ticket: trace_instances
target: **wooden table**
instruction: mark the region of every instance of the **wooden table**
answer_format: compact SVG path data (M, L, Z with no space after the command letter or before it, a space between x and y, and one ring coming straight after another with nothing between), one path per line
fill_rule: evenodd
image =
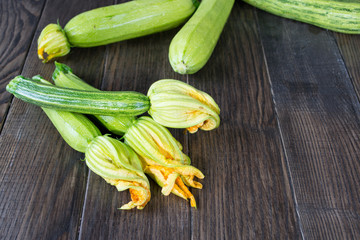
M184 76L173 72L167 58L169 42L179 29L105 46L88 49L73 48L71 54L58 60L73 68L76 74L94 86L106 90L133 90L145 93L151 84L159 79L170 78L182 80L212 95L221 108L221 124L218 129L208 132L201 131L195 134L184 134L182 130L170 130L183 145L193 164L205 174L202 190L192 190L198 204L198 209L192 209L188 202L173 195L163 196L159 187L151 180L152 199L144 210L121 211L116 208L129 201L129 192L119 192L89 170L83 160L83 155L70 148L63 140L41 109L14 98L4 90L6 85L13 77L20 74L29 77L40 74L49 79L54 68L53 63L44 64L36 57L37 39L44 26L58 20L62 26L75 15L84 11L115 3L108 0L90 0L86 1L62 0L15 1L5 0L0 3L1 14L0 23L1 134L0 141L0 239L360 239L360 57L360 36L335 33L302 23L274 16L237 1L212 57L204 68L196 74Z

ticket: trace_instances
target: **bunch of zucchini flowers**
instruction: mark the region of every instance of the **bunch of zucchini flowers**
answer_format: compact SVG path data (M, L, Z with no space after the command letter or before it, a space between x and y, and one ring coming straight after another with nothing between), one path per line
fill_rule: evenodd
M108 183L116 187L119 192L129 189L131 198L130 202L122 206L121 209L143 209L151 198L150 187L146 174L152 178L162 189L162 194L167 195L171 193L190 201L191 207L196 207L196 202L188 187L201 189L203 185L194 178L203 179L204 175L200 170L190 165L190 158L182 152L182 145L174 138L166 127L177 128L186 128L189 132L194 133L199 129L210 130L217 128L220 122L219 113L219 108L211 96L183 82L176 80L160 80L152 84L148 91L147 96L137 92L115 91L101 91L91 86L74 74L71 68L63 64L55 62L56 67L52 77L55 85L37 75L30 79L19 75L9 82L6 89L16 97L26 102L32 103L41 107L66 142L74 149L85 154L86 165L95 173L100 176ZM108 134L103 135L95 124L83 114L93 115L109 132L122 137L117 139ZM147 111L151 117L143 115Z

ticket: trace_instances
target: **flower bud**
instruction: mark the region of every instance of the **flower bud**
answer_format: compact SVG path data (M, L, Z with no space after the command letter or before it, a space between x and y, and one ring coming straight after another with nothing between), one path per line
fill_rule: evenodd
M125 143L127 144L140 156L144 166L144 172L150 175L162 188L162 193L168 196L171 192L185 199L190 199L191 206L196 207L196 203L194 197L185 185L197 188L202 188L202 185L194 180L194 176L200 179L204 178L204 176L199 169L189 165L190 161L189 157L182 152L182 146L171 134L166 128L157 123L149 117L145 116L141 117L129 128L124 136Z
M198 128L205 130L211 130L217 128L220 123L220 110L218 106L211 96L183 82L176 80L167 79L163 80L160 80L152 84L147 94L150 100L151 106L148 113L154 118L152 119L164 126L174 128L186 128L191 133L197 132Z
M66 35L63 29L57 24L48 24L42 31L38 39L38 55L39 59L43 60L43 62L47 62L55 57L59 57L67 55L70 51L70 44L67 39Z
M117 140L105 135L106 136L100 136L94 139L90 144L85 153L85 160L87 165L92 171L106 180L110 184L116 187L118 191L122 191L129 189L132 201L124 205L119 209L131 209L136 207L139 209L143 209L150 199L151 196L150 191L150 185L147 178L143 172L141 162L135 152L125 144Z

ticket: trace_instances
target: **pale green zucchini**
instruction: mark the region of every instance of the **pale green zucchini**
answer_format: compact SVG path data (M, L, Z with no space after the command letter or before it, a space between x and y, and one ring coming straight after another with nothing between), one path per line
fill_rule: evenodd
M136 92L116 91L85 91L73 89L63 88L51 85L41 83L32 79L29 79L22 76L17 76L7 85L6 90L11 93L16 97L24 101L43 107L58 110L82 113L87 114L102 114L106 115L117 114L127 116L134 116L139 115L145 112L149 109L150 105L149 99L145 95Z
M182 74L191 74L197 72L206 64L212 53L216 45L233 6L235 0L203 0L194 14L175 36L172 41L169 48L169 60L171 65L175 72Z
M91 142L94 138L101 135L100 130L85 116L81 114L72 112L62 111L46 108L41 108L46 114L68 145L77 151L85 153L86 149Z
M242 0L245 2L253 6L273 14L283 17L311 24L323 28L338 32L353 34L360 34L360 1L356 0L316 0L318 1L310 0Z
M135 0L127 2L95 9L80 14L71 19L63 29L55 24L51 24L46 27L41 34L38 40L38 55L40 59L47 61L55 57L64 56L70 51L70 47L91 47L98 46L147 35L177 27L188 19L196 9L197 0Z

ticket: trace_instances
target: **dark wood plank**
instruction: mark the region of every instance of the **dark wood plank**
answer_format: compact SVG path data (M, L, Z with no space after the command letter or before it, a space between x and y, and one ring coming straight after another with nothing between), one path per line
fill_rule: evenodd
M81 155L73 152L62 139L40 108L23 103L15 99L10 110L4 129L0 137L1 154L0 169L0 214L1 218L0 231L0 239L44 239L55 238L72 239L76 238L82 206L82 201L86 183L86 172L79 160Z
M316 239L360 239L360 207L359 196L360 179L359 175L360 167L359 161L360 151L360 105L336 43L331 33L313 26L276 17L258 10L259 26L260 32L270 76L273 94L278 117L294 190L303 233L305 238Z
M122 211L117 209L123 204L127 203L130 199L128 191L118 193L115 188L107 184L98 176L92 173L89 177L89 188L85 204L80 239L117 239L121 238L128 239L189 239L191 227L190 214L190 206L188 202L172 194L166 197L161 194L161 188L150 179L152 199L143 210ZM152 83L162 78L175 78L175 74L172 70L167 58L168 47L172 38L176 33L178 29L109 45L106 51L107 55L102 86L102 90L131 90L141 92L145 94ZM173 135L186 147L186 137L181 130L173 130ZM186 76L176 77L181 80L186 81Z
M85 195L88 175L88 169L84 162L80 161L83 155L71 149L63 140L41 109L15 99L11 105L10 110L0 137L0 150L1 154L0 169L0 214L1 218L0 231L0 239L74 239L78 238L81 217ZM49 79L54 68L53 63L44 64L38 59L36 54L37 42L41 29L49 23L56 22L58 18L61 24L66 22L75 15L84 10L111 4L109 1L89 1L84 5L77 1L62 0L60 1L49 1L45 7L25 63L21 74L28 77L39 74ZM105 48L94 48L90 49L74 49L70 56L58 60L69 65L94 85L100 86L103 70L104 52Z
M219 128L210 132L201 131L189 137L189 152L194 164L199 167L205 173L204 190L194 192L199 200L199 210L192 210L192 239L297 239L301 238L299 223L297 218L284 154L272 99L270 86L255 19L252 9L240 2L236 2L225 29L211 58L205 67L197 74L189 76L189 83L212 95L219 104L221 111L221 124Z
M360 51L360 35L353 35L337 33L334 33L338 46L340 50L347 69L352 80L356 91L359 98L360 98L360 57L359 59Z
M0 23L0 70L0 128L1 130L12 96L4 90L8 82L15 76L20 74L30 45L40 17L45 1L45 0L32 2L26 1L0 1L0 8L1 18Z

